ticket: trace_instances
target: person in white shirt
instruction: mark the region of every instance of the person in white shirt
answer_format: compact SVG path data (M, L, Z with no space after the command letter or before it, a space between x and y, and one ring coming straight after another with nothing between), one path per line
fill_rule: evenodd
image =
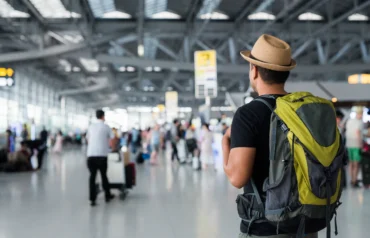
M356 118L349 119L346 125L346 146L348 150L348 154L350 162L349 163L350 173L351 179L351 183L353 187L359 187L357 180L358 173L359 169L359 164L361 160L361 151L363 140L362 132L364 124L362 120L362 109L358 108L356 112Z
M89 185L91 206L95 206L96 204L97 191L96 190L96 176L98 171L100 171L101 177L102 182L105 193L105 198L107 203L108 202L115 197L110 192L108 177L107 179L107 166L108 168L107 160L108 154L110 151L109 147L109 143L111 136L111 130L108 125L104 124L105 118L105 113L101 110L96 110L96 116L98 121L90 126L88 130L86 138L88 143L87 154L88 159L87 163L90 173Z

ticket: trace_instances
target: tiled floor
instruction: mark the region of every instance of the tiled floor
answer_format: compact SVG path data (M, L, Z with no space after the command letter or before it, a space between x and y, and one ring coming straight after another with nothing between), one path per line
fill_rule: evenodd
M176 238L232 238L238 236L239 220L236 214L235 199L239 191L231 187L222 173L213 171L194 172L190 167L174 165L162 162L160 166L152 167L146 165L138 167L138 185L128 196L125 201L116 200L109 204L105 204L101 195L98 207L90 208L87 198L87 187L88 175L82 151L67 151L61 156L55 155L49 156L47 167L42 171L34 173L10 174L0 174L0 238L22 238L26 237L35 238L51 237L56 238ZM370 191L360 190L346 190L343 195L343 204L339 212L338 220L339 226L339 238L346 238L369 237L370 213ZM320 237L325 237L325 233L321 233Z

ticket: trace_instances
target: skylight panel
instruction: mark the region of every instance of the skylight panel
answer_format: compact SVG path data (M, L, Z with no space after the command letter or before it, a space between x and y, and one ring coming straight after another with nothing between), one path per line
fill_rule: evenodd
M102 18L105 13L113 12L117 10L115 6L114 0L88 0L89 5L95 17L100 18Z
M6 18L27 18L31 16L27 13L16 10L7 2L4 0L0 0L0 16Z
M249 20L275 20L276 17L272 14L265 12L259 12L251 14L248 17Z
M87 71L92 72L98 72L99 70L99 65L98 61L94 59L80 58L80 61L81 63Z
M303 13L298 16L298 19L302 21L319 21L323 20L323 17L320 15L310 12L305 12L307 13Z
M145 0L145 16L150 18L151 17L155 14L163 12L167 10L168 1L166 0Z
M204 0L201 9L200 9L197 17L201 19L205 19L200 16L207 14L212 14L218 6L220 4L221 0ZM208 19L207 17L206 19Z
M200 17L198 18L205 20L205 19L218 20L228 20L229 18L229 16L225 14L220 12L215 11L211 13L207 13L200 15Z
M31 2L41 15L45 18L80 18L81 16L80 14L73 12L67 10L61 1L62 0L46 0L48 1L42 0L30 0Z
M168 11L164 11L157 13L153 14L150 18L155 19L180 19L181 17L181 16L175 13Z
M124 12L118 11L110 11L112 12L108 12L104 13L102 17L100 18L111 19L128 19L132 17L131 15Z
M369 19L369 17L363 14L356 13L351 15L348 18L349 21L368 21Z

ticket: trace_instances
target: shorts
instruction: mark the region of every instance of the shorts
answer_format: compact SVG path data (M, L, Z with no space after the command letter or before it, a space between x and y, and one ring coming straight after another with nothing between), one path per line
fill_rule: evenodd
M154 152L159 152L160 146L159 144L152 144L152 150L156 151Z
M293 235L288 235L284 234L269 236L257 236L249 235L241 233L240 232L239 238L295 238L295 236ZM303 236L306 238L318 238L318 234L316 233L312 234L310 234Z
M350 162L360 162L361 160L361 155L360 151L361 152L360 148L348 148L348 155Z

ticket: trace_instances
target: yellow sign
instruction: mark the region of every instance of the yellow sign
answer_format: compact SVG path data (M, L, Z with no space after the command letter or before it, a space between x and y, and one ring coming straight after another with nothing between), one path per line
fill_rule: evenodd
M14 73L14 70L11 68L0 68L0 77L13 77Z
M355 75L350 75L348 78L348 83L351 84L370 84L370 74L353 74Z
M195 66L196 68L203 67L216 67L216 51L214 50L208 50L206 51L196 51L195 54Z
M215 50L208 50L204 51L196 51L194 54L195 79L195 94L196 98L205 98L209 97L212 98L217 97L217 54Z

